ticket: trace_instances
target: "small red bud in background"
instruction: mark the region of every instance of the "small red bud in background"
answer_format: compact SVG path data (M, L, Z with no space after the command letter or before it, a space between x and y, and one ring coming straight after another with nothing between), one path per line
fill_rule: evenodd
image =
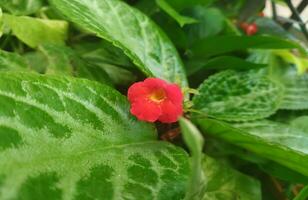
M264 17L265 16L264 12L259 12L258 15L260 17Z
M258 31L258 25L257 27L256 23L251 23L253 24L249 24L245 30L246 34L246 35L250 36L256 34Z

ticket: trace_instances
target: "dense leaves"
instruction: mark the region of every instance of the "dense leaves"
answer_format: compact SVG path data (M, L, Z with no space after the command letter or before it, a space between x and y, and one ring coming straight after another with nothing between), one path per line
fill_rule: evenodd
M152 75L169 81L178 83L182 86L186 86L186 79L181 61L173 45L163 32L147 17L137 10L130 7L126 4L118 0L89 1L85 0L79 1L75 0L71 1L55 0L51 0L52 4L68 18L82 27L111 42L116 46L122 49L144 73L150 76Z
M88 0L0 0L0 200L42 200L74 199L177 200L303 200L307 198L308 170L308 61L307 41L295 21L289 32L281 23L281 18L264 17L261 9L270 10L264 0ZM248 24L254 30L247 30Z

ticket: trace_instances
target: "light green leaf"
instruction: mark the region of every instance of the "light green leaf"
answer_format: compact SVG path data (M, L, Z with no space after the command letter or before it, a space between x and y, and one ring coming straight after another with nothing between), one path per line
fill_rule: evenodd
M10 12L11 14L18 15L27 15L32 14L38 11L43 5L43 1L41 0L1 0L1 7L6 11Z
M71 21L77 24L87 30L94 33L100 37L112 42L116 46L122 49L145 74L149 76L153 76L164 79L168 81L177 83L183 87L187 86L187 82L183 68L182 63L176 50L172 43L156 24L155 24L145 15L138 10L131 7L122 1L116 0L95 0L91 1L87 0L51 0L52 5L63 14Z
M182 27L187 24L191 24L199 22L195 19L187 16L184 16L180 14L170 5L164 0L156 0L157 5L164 11L169 15L175 20L178 22L181 27Z
M295 65L298 71L298 74L301 75L308 71L308 59L299 57L295 55L289 51L285 50L275 50L277 51L272 51L273 55L279 56L279 57L285 61L285 62L290 63Z
M156 141L156 135L152 125L138 121L129 114L129 104L125 97L110 87L86 80L61 77L43 76L27 74L1 73L0 79L0 199L22 199L26 200L41 199L51 200L60 199L178 199L184 198L188 176L190 172L187 155L183 150L168 143Z
M203 142L203 138L201 134L198 130L191 122L184 118L181 118L180 121L181 130L183 135L184 140L189 149L191 153L191 160L192 170L190 178L190 183L188 189L187 188L185 199L189 200L193 200L194 199L198 200L203 196L204 186L204 177L205 179L202 169L202 165L203 153L202 155L204 140Z
M8 52L6 51L0 50L0 71L24 71L28 69L29 69L29 67L25 59L19 55L15 53Z
M56 20L51 20L35 18L24 16L19 17L7 14L3 14L3 18L5 25L9 27L14 35L23 42L33 48L41 44L48 43L64 44L65 39L66 40L68 29L68 24L66 21Z
M266 77L260 74L256 70L252 70L245 72L239 72L228 70L213 75L202 83L198 89L200 94L193 97L194 108L201 111L206 115L219 119L230 121L247 121L265 118L275 113L279 107L282 97L282 90L280 86Z
M223 163L216 161L212 158L206 155L203 160L203 170L206 175L206 181L205 185L206 187L205 194L201 200L235 200L239 199L248 200L260 200L262 199L260 183L256 180L235 170Z
M295 110L304 109L308 109L308 74L306 73L299 75L295 67L289 65L274 57L272 57L271 62L271 67L269 71L269 76L274 78L283 85L284 89L284 97L281 105L280 106L281 109Z
M308 177L308 133L301 130L281 123L269 121L255 121L251 122L230 124L220 121L205 118L196 120L202 130L207 133L236 145L252 151L260 156L276 162L302 174Z
M303 131L307 133L308 133L308 115L304 116L302 116L292 120L290 123L290 125Z
M303 47L297 43L288 39L283 39L278 37L270 36L233 36L226 35L228 36L216 36L207 38L196 42L191 48L194 56L199 57L207 57L215 55L227 53L240 50L253 49L299 49L303 54L307 54L307 50Z

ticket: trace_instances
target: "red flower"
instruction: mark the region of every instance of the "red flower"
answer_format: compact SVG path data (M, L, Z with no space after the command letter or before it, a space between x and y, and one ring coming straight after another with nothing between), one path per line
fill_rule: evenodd
M183 112L183 96L181 90L178 85L174 84L167 83L166 81L156 78L148 78L142 82L138 82L133 84L128 90L128 99L131 103L131 107L130 112L134 115L140 120L151 122L159 121L165 123L169 123L176 122Z

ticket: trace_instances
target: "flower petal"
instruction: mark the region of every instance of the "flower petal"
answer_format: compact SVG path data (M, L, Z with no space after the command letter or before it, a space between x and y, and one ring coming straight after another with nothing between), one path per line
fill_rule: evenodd
M161 114L161 109L159 105L145 99L141 98L141 99L134 101L131 105L131 107L130 112L140 120L145 121L151 122L155 122Z
M156 89L164 89L166 87L167 83L167 82L161 79L157 78L146 78L148 79L144 80L144 83L146 86L147 87L151 90Z
M131 103L133 103L135 101L141 99L139 98L144 98L149 94L149 90L145 85L143 82L137 82L130 86L130 88L128 90L128 98Z
M183 95L181 90L179 86L175 84L168 84L166 88L165 89L167 96L167 97L173 104L177 105L182 104L183 100Z
M159 121L165 123L172 123L177 121L179 117L183 114L182 104L174 105L171 101L167 100L161 104L161 108L162 112L161 116L158 119Z

